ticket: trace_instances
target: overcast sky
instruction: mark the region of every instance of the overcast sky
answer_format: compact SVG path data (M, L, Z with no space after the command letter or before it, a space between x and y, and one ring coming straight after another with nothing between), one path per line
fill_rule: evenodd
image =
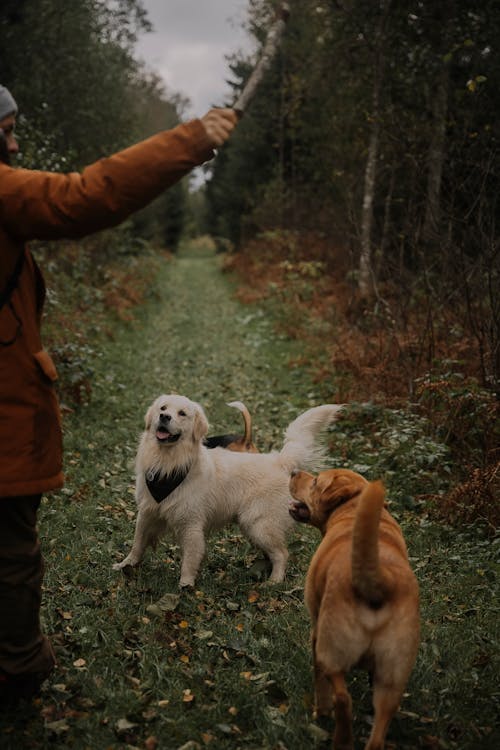
M191 104L185 115L192 116L201 116L212 106L221 106L226 102L230 91L226 81L231 76L225 56L240 51L250 54L253 50L253 43L242 27L246 19L247 0L142 0L154 29L152 33L142 35L136 47L137 56L160 75L166 85L167 91L177 92L188 98Z

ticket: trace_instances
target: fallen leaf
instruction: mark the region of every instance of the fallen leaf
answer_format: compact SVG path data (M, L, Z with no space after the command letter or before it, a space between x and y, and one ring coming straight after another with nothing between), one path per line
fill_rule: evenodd
M213 631L209 630L199 630L194 633L195 637L201 640L205 640L212 637L213 635Z
M152 604L147 606L147 612L152 615L158 617L163 615L163 612L160 607L156 604Z
M59 692L64 694L64 693L68 694L67 686L65 684L61 683L56 683L52 685L52 690Z
M115 730L117 734L124 734L134 729L138 726L136 723L131 722L125 718L120 718L115 724Z
M227 734L232 734L232 730L230 725L223 723L221 723L216 725L217 727L222 733Z
M162 611L174 611L177 607L180 600L180 595L173 593L168 593L155 603Z
M73 662L73 666L74 666L77 668L83 668L86 664L86 660L82 658L80 658Z
M251 674L250 679L250 680L255 681L259 681L266 680L269 676L269 672L264 672L266 673L260 673L255 675Z
M310 736L315 740L319 742L323 742L327 741L330 737L330 733L313 723L311 723L307 726L307 730Z
M45 729L52 733L57 735L61 735L68 731L70 727L64 719L60 720L46 723L45 725Z
M279 708L272 706L267 706L267 712L273 724L280 726L285 726L285 723L283 715Z
M407 718L415 719L419 719L421 717L417 713L400 709L399 714Z

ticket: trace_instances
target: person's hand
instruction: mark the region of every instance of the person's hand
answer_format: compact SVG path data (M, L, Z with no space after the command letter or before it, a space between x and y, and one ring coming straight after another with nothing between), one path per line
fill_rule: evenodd
M201 121L205 129L208 138L214 148L222 146L229 137L238 122L238 115L233 109L227 108L214 108L202 117Z

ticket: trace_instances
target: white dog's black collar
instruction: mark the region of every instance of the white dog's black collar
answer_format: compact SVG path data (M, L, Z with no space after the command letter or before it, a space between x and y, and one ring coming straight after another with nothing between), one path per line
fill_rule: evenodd
M158 504L165 499L180 485L187 475L190 467L178 469L160 478L159 471L154 474L146 471L145 478L147 486L152 496Z

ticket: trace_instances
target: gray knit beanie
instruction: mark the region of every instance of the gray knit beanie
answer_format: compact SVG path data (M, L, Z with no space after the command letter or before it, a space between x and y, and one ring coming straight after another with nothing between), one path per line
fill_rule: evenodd
M17 114L18 109L15 101L9 90L0 84L0 120L1 120L8 116L13 114Z

